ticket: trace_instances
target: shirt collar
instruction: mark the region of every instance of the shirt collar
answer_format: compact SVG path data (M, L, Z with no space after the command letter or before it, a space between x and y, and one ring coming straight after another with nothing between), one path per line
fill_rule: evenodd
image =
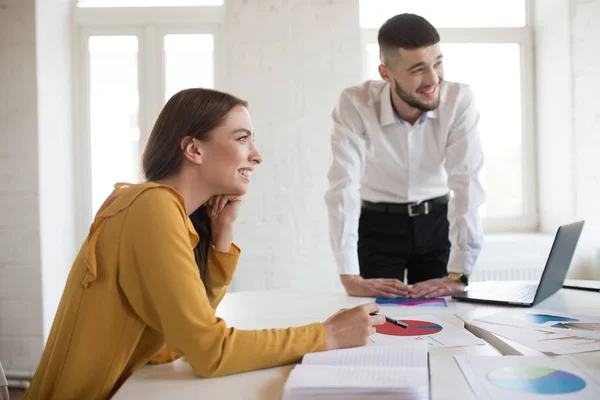
M408 123L399 118L392 105L391 98L391 90L390 85L386 83L380 95L380 122L381 126L385 126L395 124L404 125ZM423 113L420 119L420 123L422 123L428 118L437 118L438 113L438 109Z

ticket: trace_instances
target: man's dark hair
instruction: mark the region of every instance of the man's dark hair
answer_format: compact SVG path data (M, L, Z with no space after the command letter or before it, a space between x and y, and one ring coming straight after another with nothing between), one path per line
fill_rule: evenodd
M410 50L434 45L440 41L439 35L435 27L424 18L415 14L404 13L395 16L387 20L381 27L378 34L378 40L380 51L381 62L385 65L390 65L398 55L398 48Z

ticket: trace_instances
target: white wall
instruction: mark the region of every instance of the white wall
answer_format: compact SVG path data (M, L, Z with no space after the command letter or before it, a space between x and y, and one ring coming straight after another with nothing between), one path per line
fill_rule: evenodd
M42 286L43 302L43 326L44 338L47 338L75 253L75 232L73 147L71 107L71 35L70 12L71 0L36 0L36 35L37 57L38 107L38 120L40 217Z
M536 125L538 136L537 147L539 191L540 204L539 209L541 231L553 233L557 226L575 218L574 139L572 134L573 118L572 60L571 39L571 9L570 0L535 0L534 5L536 77Z
M39 202L37 112L35 19L35 0L5 0L0 5L0 248L0 360L6 370L31 370L36 364L42 348L42 299L41 290Z
M600 164L597 157L600 152L600 107L597 99L600 82L597 71L600 67L600 27L596 22L600 20L600 0L536 0L534 4L536 31L536 88L538 164L541 232L554 233L558 224L585 218L586 223L569 276L600 279L600 213L595 196L600 195Z
M226 4L225 34L227 54L227 85L223 88L249 101L249 107L257 133L256 142L265 162L257 168L237 230L237 241L243 252L233 286L234 290L252 290L294 288L331 288L339 285L328 236L328 226L324 195L327 185L326 175L330 159L329 135L330 131L330 114L342 89L360 81L361 73L360 32L358 28L358 0L228 0Z
M37 365L45 339L51 325L74 254L73 157L71 132L70 0L9 0L0 6L0 131L0 360L7 371L33 371Z
M600 0L577 0L571 2L572 21L571 30L572 37L573 73L573 122L575 166L575 206L577 218L587 220L582 242L588 261L587 265L596 278L600 278L600 140L600 76L598 72L600 67Z

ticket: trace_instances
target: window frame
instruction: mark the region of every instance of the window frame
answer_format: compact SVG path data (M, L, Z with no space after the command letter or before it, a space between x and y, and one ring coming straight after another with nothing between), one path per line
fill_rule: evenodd
M83 5L87 0L73 0L76 8L92 8L96 9L105 8L148 8L152 7L155 8L170 7L165 5L161 5L137 4L123 5L122 1L119 5ZM224 4L224 0L221 0L222 4L217 5L201 4L184 4L173 6L176 7L207 7L211 6L220 7ZM79 5L80 1L83 4Z
M520 45L521 66L521 89L523 149L522 153L524 206L523 215L516 217L492 218L482 218L485 233L532 232L537 232L539 228L537 169L534 92L535 88L534 63L534 45L531 6L530 0L526 0L526 26L522 27L490 28L442 28L438 30L443 43L516 43ZM377 45L377 37L378 29L372 28L361 28L362 75L365 80L368 75L368 62L367 45L373 44Z
M164 34L213 34L213 55L214 87L221 86L225 79L225 71L220 67L225 65L224 38L222 24L224 17L223 6L135 7L93 8L77 7L73 1L73 15L74 25L72 66L73 70L74 128L77 133L74 137L74 162L77 173L75 178L76 232L77 240L85 238L93 218L92 199L91 143L90 116L90 72L88 42L89 36L120 35L135 35L138 39L138 83L139 101L138 124L140 133L139 142L139 154L142 154L146 141L158 114L164 105L165 81Z

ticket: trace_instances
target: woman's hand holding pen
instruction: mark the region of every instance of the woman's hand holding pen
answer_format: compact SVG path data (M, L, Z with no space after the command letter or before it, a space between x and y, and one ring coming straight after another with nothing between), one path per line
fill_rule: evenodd
M375 333L375 327L383 324L387 321L383 315L369 315L379 311L379 306L375 303L368 303L349 309L343 309L337 312L327 319L323 324L326 336L326 350L363 346L367 344L369 336Z

